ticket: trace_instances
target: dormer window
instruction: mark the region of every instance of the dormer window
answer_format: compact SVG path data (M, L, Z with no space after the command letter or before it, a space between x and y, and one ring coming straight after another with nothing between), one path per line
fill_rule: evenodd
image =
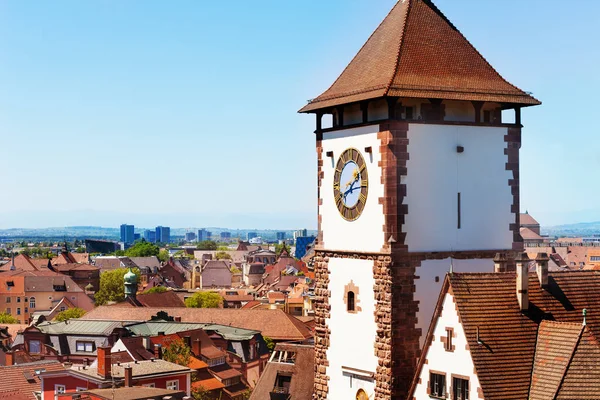
M15 286L14 281L7 281L7 286L9 287L13 287Z

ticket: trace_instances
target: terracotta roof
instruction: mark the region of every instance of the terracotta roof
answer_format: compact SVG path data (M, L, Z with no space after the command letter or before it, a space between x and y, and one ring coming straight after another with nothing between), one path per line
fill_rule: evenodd
M190 361L188 365L189 368L194 370L203 369L208 367L208 364L201 360L193 356L190 356Z
M520 229L520 233L521 237L525 240L543 240L543 237L539 235L530 229L529 228L521 227Z
M600 368L598 368L598 361L600 358L600 345L597 339L597 336L592 333L589 326L586 326L582 333L578 344L556 398L557 400L578 399L597 399L600 395Z
M534 400L539 400L554 399L565 374L580 337L583 328L582 324L565 323L550 321L542 321L539 327L538 332L531 386L529 399Z
M523 399L528 398L534 364L539 324L546 319L582 325L582 309L588 309L587 326L596 337L600 332L600 282L600 272L592 271L549 272L549 286L545 289L541 288L536 274L529 274L528 290L530 305L526 312L520 312L516 296L516 273L455 273L446 277L440 298L447 292L452 294L461 320L485 400L502 399ZM441 304L439 300L435 315L439 315ZM431 326L426 340L431 341ZM543 329L542 340L549 335ZM482 344L478 344L477 330ZM423 355L419 362L421 366L424 361ZM581 360L581 366L589 361Z
M520 222L521 226L526 225L539 225L539 223L528 213L521 213L520 216Z
M225 387L225 385L215 378L207 378L209 379L200 380L196 381L191 384L191 387L195 389L197 388L201 388L208 391L219 389L221 389Z
M52 361L40 361L17 365L0 367L0 391L4 393L8 392L19 391L21 398L36 399L33 391L41 391L41 381L35 370L56 371L65 370L62 364L54 360ZM29 375L31 378L29 381L25 375Z
M267 363L265 369L261 375L250 397L250 400L258 400L269 399L270 394L276 384L276 380L279 373L290 374L292 378L290 383L289 392L292 399L299 400L311 400L312 398L314 375L314 348L310 346L287 344L277 344L274 351L284 351L296 353L292 363L280 363L275 361Z
M89 264L77 263L67 263L63 264L60 264L53 267L56 271L63 272L67 272L72 270L85 271L96 271L100 269L99 267L93 266Z
M223 380L243 375L237 370L232 368L227 364L221 364L223 365L213 366L215 367L210 367L210 371L220 379Z
M163 307L167 308L176 307L184 307L185 304L181 298L173 291L170 290L162 293L156 293L140 294L135 297L139 303L146 307Z
M179 398L186 393L181 390L174 390L158 388L154 388L138 386L132 387L121 387L114 389L110 388L100 389L92 389L85 392L94 396L94 398L117 400L142 400L150 399L167 398L167 396L177 396L171 398Z
M193 322L212 323L259 331L265 336L275 340L302 341L313 336L302 322L280 310L240 309L224 309L190 308L183 307L181 308L172 308L167 311L170 316L181 316L182 322ZM80 319L90 320L147 321L159 312L162 308L149 307L133 308L101 306L90 311Z
M338 105L387 96L400 97L499 102L526 105L538 105L539 101L506 81L494 69L430 0L404 0L398 2L330 88L299 111L309 112Z
M17 270L31 271L35 271L39 269L39 267L32 260L28 255L20 254L14 257L14 265ZM0 267L0 271L9 271L13 263L11 258L8 262ZM46 258L46 265L48 261Z
M245 309L252 309L256 307L261 305L262 304L260 301L254 300L247 303L240 308Z
M123 344L126 348L128 352L132 355L135 360L148 360L154 358L154 354L145 348L142 336L136 336L134 337L124 337L120 339ZM114 352L111 354L114 356Z

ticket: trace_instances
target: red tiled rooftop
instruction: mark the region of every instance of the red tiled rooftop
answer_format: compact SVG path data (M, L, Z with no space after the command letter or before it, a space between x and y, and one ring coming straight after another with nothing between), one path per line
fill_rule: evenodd
M397 3L331 87L299 111L312 112L329 107L383 97L435 98L453 100L483 101L529 105L538 105L539 101L506 81L482 56L430 0L404 0Z

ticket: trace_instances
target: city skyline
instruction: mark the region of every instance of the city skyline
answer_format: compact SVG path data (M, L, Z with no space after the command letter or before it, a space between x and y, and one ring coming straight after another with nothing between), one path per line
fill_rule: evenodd
M295 113L308 99L328 87L396 1L346 3L339 0L298 4L277 2L237 3L233 5L182 3L176 10L160 3L65 3L35 6L14 2L0 4L0 31L7 40L0 41L5 60L0 66L0 120L5 148L20 150L4 152L3 186L15 195L2 197L0 228L87 225L119 225L121 221L150 226L153 219L170 226L205 225L276 228L300 226L316 227L316 168L312 118ZM585 172L599 169L600 159L595 153L600 141L593 131L592 113L571 105L593 104L592 95L600 85L594 70L599 60L594 19L600 5L587 2L584 7L561 7L559 1L501 2L478 4L468 1L437 0L437 4L502 76L542 100L544 106L523 111L526 131L521 152L521 211L529 210L544 226L600 220L600 210L594 200L600 196L600 188L586 183ZM139 167L145 160L162 158L162 166L147 173ZM274 191L255 191L255 180L271 180L276 186ZM93 189L84 196L71 194L84 184ZM555 182L565 193L557 196L546 182ZM494 19L473 17L493 8ZM170 187L184 192L180 197L167 194ZM554 29L556 20L566 23L566 29ZM134 187L136 196L125 195Z

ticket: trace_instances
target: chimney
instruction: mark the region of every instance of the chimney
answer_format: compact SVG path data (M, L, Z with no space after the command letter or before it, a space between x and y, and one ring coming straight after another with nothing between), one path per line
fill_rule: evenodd
M505 254L503 253L496 253L496 254L493 260L494 264L494 272L498 273L501 272L507 272L507 263L508 261Z
M184 336L183 339L184 343L190 348L191 351L191 344L192 344L191 340L191 336L187 335L189 336Z
M536 266L536 271L539 281L541 288L547 288L548 284L548 266L549 258L547 253L538 253L535 260Z
M124 386L127 387L131 387L133 386L132 381L132 367L130 366L128 366L124 368Z
M174 322L181 322L181 316L175 316L174 318Z
M529 307L528 284L528 265L530 260L526 252L521 252L523 253L518 253L515 259L516 265L516 290L517 298L519 305L521 311L526 311Z
M98 347L97 352L97 369L98 375L104 379L111 379L111 369L112 365L111 360L111 349L110 345L105 347Z
M195 356L200 356L201 352L201 344L200 339L195 339L192 344L192 348L191 349L193 354L197 355Z
M11 351L5 353L5 365L8 366L12 366L14 363L14 353Z
M142 338L143 345L146 350L152 350L152 345L149 337L146 336Z
M154 357L158 359L162 359L162 348L160 344L155 344L154 347Z

